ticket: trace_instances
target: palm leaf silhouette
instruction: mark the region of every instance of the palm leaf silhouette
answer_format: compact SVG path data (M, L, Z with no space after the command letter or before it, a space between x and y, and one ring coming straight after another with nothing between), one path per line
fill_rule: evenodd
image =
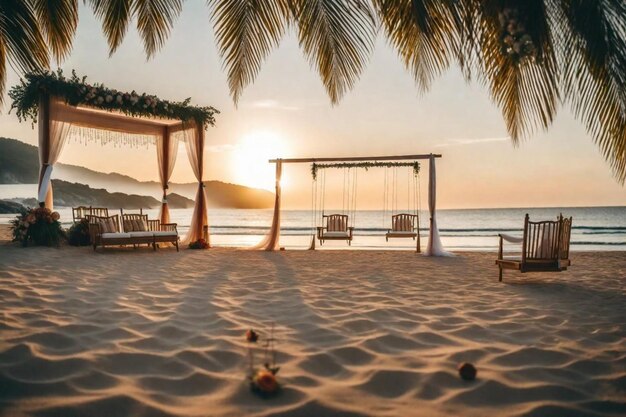
M290 18L290 9L287 1L241 0L210 0L209 4L213 7L212 15L217 41L228 76L229 86L234 102L237 103L244 88L253 81L260 69L263 62L272 49L276 47L284 34Z

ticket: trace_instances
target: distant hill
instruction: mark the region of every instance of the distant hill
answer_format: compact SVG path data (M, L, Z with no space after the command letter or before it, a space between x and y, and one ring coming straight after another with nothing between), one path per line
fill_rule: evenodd
M16 214L20 212L24 207L25 206L21 204L13 201L7 200L0 200L0 214Z
M149 208L158 207L159 203L155 198L147 196L131 195L117 192L111 193L104 189L95 189L83 184L67 182L62 180L53 180L54 198L54 206L74 207L82 205L100 207L109 207L130 209Z
M32 184L38 182L39 165L37 148L14 139L4 138L0 137L0 184Z
M129 176L117 173L102 173L83 167L58 163L54 167L53 178L83 184L87 184L94 189L104 189L112 193L119 192L129 194L148 195L159 201L162 190L160 184L154 181L140 181ZM0 138L0 184L13 184L34 183L38 181L39 166L37 148L14 139ZM273 206L274 197L272 193L267 191L218 181L205 181L205 185L210 207L229 208L269 208ZM197 183L171 183L169 187L169 195L168 200L171 207L177 206L184 207L188 204L186 200L179 200L178 196L193 200L197 191ZM72 199L68 196L66 200L63 194L59 194L59 198L68 201ZM55 190L55 201L58 194L61 190Z

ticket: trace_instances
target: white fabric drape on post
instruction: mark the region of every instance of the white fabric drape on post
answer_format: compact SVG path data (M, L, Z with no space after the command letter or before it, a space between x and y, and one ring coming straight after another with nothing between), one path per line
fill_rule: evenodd
M53 209L53 192L50 178L54 164L58 161L61 151L70 131L71 123L62 120L59 114L58 100L49 97L45 95L40 98L38 119L39 137L39 145L38 149L40 165L40 173L38 185L38 198L40 203L44 203L46 208Z
M279 158L276 162L276 171L275 194L275 200L272 224L270 230L261 242L260 242L251 249L259 249L267 251L274 251L279 249L281 210L281 188L282 166L282 162Z
M452 254L444 250L440 237L437 224L436 211L436 174L435 159L434 155L430 155L429 162L429 176L428 197L428 201L430 216L430 226L429 237L425 256L451 256Z
M163 190L162 203L160 207L159 216L161 223L170 223L170 216L167 198L168 183L173 171L177 155L178 147L178 140L176 135L170 134L169 128L165 127L163 130L163 135L161 139L156 141L159 175L161 185Z
M210 241L208 233L204 234L205 227L208 227L208 220L207 209L208 205L203 180L204 133L203 126L196 126L194 123L191 127L184 129L186 149L193 172L198 182L198 189L196 195L194 209L189 230L183 241L185 245L196 241L201 238L205 238L208 245L210 246Z

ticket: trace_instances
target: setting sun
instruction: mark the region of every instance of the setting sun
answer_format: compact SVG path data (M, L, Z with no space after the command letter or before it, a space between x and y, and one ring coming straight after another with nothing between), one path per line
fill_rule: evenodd
M274 190L275 172L275 166L267 161L273 158L285 156L287 149L287 145L285 140L273 132L263 131L265 132L254 132L247 135L238 143L233 154L233 167L237 183L252 187L270 190ZM285 185L285 178L284 174L281 183Z

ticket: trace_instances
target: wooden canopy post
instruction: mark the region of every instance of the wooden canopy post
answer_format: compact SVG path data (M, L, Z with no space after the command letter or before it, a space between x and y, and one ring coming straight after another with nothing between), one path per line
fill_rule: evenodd
M167 178L169 170L169 164L170 130L166 125L163 129L162 140L162 148L163 150L162 161L159 161L159 164L162 165L162 178ZM167 197L168 183L168 179L162 183L163 188L163 192L161 210L161 216L160 220L162 224L170 223L170 217L168 204Z
M50 142L50 96L46 93L42 93L39 98L38 117L38 130L39 154L40 170L38 184L38 200L40 207L45 207L45 202L47 195L50 190L48 184L44 184L44 176L49 162ZM47 192L41 196L42 187L46 188ZM53 207L47 207L51 209Z

